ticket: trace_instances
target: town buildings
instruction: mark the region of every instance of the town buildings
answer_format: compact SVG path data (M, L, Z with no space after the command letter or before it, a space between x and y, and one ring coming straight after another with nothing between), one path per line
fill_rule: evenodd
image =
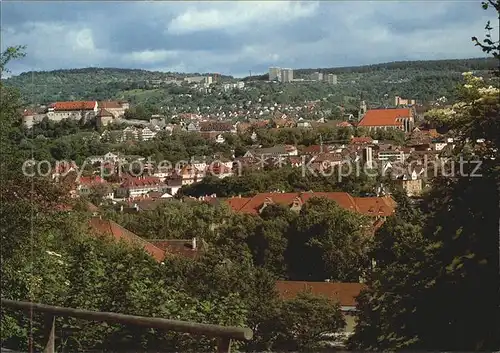
M293 73L293 69L288 68L270 67L269 70L269 81L277 81L281 82L286 83L292 82L294 80Z
M336 85L338 83L337 79L337 75L333 74L329 74L327 75L326 76L326 82L329 84Z
M285 205L294 211L299 212L304 204L308 200L313 197L323 197L334 201L341 207L347 210L368 216L373 218L373 226L380 227L384 220L395 212L396 203L390 196L376 197L352 197L349 193L341 192L316 192L286 193L274 192L272 193L260 193L248 198L240 197L235 197L231 198L226 201L230 208L235 212L258 215L262 212L264 208L271 204L278 204Z
M417 104L415 103L417 102L413 99L403 99L402 97L396 96L395 97L394 105L397 107L402 106L409 106Z
M78 120L78 121L82 119L86 121L95 118L98 111L98 106L97 101L75 101L71 102L57 102L52 104L48 107L46 115L48 118L50 120L58 122L64 119L69 119Z
M323 81L323 73L319 72L316 72L311 75L312 79L312 80L317 81Z
M114 118L115 119L121 118L130 107L129 103L124 101L101 101L97 104L99 109L103 109L110 113Z
M122 101L67 101L65 102L56 102L46 107L42 106L34 110L24 110L22 121L25 127L30 128L35 124L40 122L45 118L55 122L59 122L63 120L68 119L87 122L96 120L97 126L104 127L124 116L126 110L129 109L129 103Z
M294 77L293 76L293 70L289 68L285 68L281 69L281 82L285 83L289 83L293 81Z
M269 81L274 81L281 80L281 69L278 67L270 67L269 70Z
M168 188L166 184L162 182L159 178L153 177L144 177L127 177L124 182L120 184L119 188L116 190L116 194L117 198L133 198L145 195L151 192L166 192Z
M394 129L398 129L406 132L410 132L413 130L415 123L413 110L410 108L394 108L392 109L369 109L362 116L357 126L360 127L366 128L370 131L379 129L383 130Z

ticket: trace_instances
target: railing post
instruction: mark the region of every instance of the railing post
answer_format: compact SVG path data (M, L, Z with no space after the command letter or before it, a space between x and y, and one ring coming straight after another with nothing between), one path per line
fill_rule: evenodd
M230 338L220 337L219 337L217 341L217 352L220 353L230 353L231 340Z
M55 353L55 316L49 314L45 316L45 327L46 335L45 333L46 341L46 345L44 351L44 353Z
M45 313L45 328L46 346L44 350L45 353L54 353L56 349L55 344L55 317L72 317L90 321L108 322L132 325L139 327L146 327L179 332L196 335L201 335L218 338L217 345L217 351L226 353L230 352L231 340L248 341L252 339L253 333L251 329L239 327L228 327L224 326L158 318L154 318L109 312L99 312L72 308L52 306L36 303L9 300L1 298L1 304L6 307L33 312Z

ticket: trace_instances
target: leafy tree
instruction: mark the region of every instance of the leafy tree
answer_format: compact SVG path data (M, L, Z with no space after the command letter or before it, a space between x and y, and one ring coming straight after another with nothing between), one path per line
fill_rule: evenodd
M322 281L326 279L343 282L357 282L369 265L368 251L370 245L368 224L364 217L343 209L333 201L321 198L312 198L302 208L300 216L296 218L287 235L288 239L288 246L285 257L289 266L290 279L297 280Z
M428 119L454 130L458 141L454 158L457 162L467 151L481 162L480 177L472 175L473 164L450 169L454 173L452 178L442 177L433 181L433 188L424 200L422 207L425 217L415 225L406 222L417 220L410 214L386 223L376 237L375 255L376 265L368 277L369 289L358 298L359 318L355 333L351 341L351 348L377 350L411 349L434 350L494 350L500 346L500 296L498 220L500 216L499 198L500 182L498 163L498 118L500 111L498 88L489 86L481 79L465 73L465 84L460 92L461 101L449 109L434 110L429 113ZM480 311L471 303L481 303ZM481 137L485 142L477 142Z
M280 306L275 317L266 323L274 334L272 348L276 350L285 351L293 351L313 349L321 345L321 341L325 339L325 335L329 334L336 333L344 327L345 322L340 310L340 305L333 301L323 297L316 297L308 293L300 293L297 297L293 299L283 301Z
M425 324L425 315L419 311L415 312L413 308L422 301L421 294L426 286L432 285L431 281L419 277L423 272L428 271L429 257L433 256L432 250L425 250L431 243L423 237L420 225L413 225L404 221L396 215L387 221L377 234L372 254L376 262L375 267L368 277L367 282L369 288L358 297L358 318L355 333L351 338L350 349L377 350L417 348L421 348L418 344L418 333L414 331L416 326Z
M485 29L487 32L482 42L476 37L472 37L472 41L476 44L475 45L480 47L485 53L492 54L495 58L500 60L500 41L494 41L491 34L494 29L491 25L491 21L488 21L485 27ZM492 8L497 11L498 16L499 21L500 19L500 2L497 0L488 0L482 2L482 5L485 10Z

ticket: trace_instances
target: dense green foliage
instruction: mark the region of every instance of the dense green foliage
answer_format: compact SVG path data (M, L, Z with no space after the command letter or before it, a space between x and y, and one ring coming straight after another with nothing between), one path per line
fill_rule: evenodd
M426 102L445 96L453 101L455 88L461 81L461 72L474 71L484 75L496 65L491 59L467 59L462 60L419 61L399 62L356 67L321 69L326 73L334 73L338 75L339 85L331 85L320 83L300 83L280 85L257 81L247 81L245 90L223 91L220 85L216 85L211 94L184 86L172 85L153 86L150 81L176 76L173 74L124 69L94 68L26 73L6 79L5 83L21 90L23 104L38 104L64 100L93 99L128 99L132 104L141 106L150 113L163 113L170 116L174 112L194 112L199 108L201 112L210 112L222 107L224 112L240 107L245 109L255 105L259 99L262 105L270 103L302 104L306 101L323 100L322 109L330 115L332 111L337 113L340 106L355 114L362 98L371 106L391 106L395 95ZM316 70L296 70L296 76L301 77ZM231 78L222 77L220 82Z
M473 154L482 161L480 178L466 175L475 165L469 165L453 178L435 178L431 189L418 208L402 193L396 190L397 211L372 238L366 235L365 218L347 211L326 199L310 199L298 213L277 205L267 206L259 216L232 213L224 205L210 205L197 201L168 203L154 210L131 214L108 210L106 215L145 238L189 238L195 233L207 243L206 253L199 259L169 258L162 264L157 263L143 251L91 233L86 225L90 215L78 208L72 213L56 212L56 206L67 203L66 190L41 178L27 178L19 172L20 165L32 152L38 157L82 159L87 153L102 154L109 147L75 126L46 127L39 135L51 133L54 141L40 136L31 141L17 126L18 98L14 91L2 87L0 105L1 181L1 277L2 297L73 307L230 325L248 326L255 331L255 339L239 348L249 351L280 350L311 351L326 333L337 332L345 325L337 303L305 294L290 300L280 300L275 291L275 279L358 281L362 276L369 287L358 297L358 322L350 343L351 349L377 351L384 350L493 351L500 346L500 295L498 222L500 218L499 118L500 112L499 89L485 86L484 80L465 74L465 86L456 93L461 100L450 109L430 111L428 119L454 132L459 139L452 158ZM60 350L73 351L98 350L213 351L214 340L195 340L180 334L58 318L57 345ZM285 169L266 174L259 173L220 181L209 179L182 191L196 196L216 192L226 195L249 193L272 187L293 190L315 186L334 190L339 186L320 180L301 180L292 169ZM27 350L30 328L37 343L41 342L43 319L36 314L32 321L19 312L1 308L1 346ZM198 138L180 134L170 140L154 141L148 154L163 153L182 159L185 155L209 153L211 147ZM2 71L9 59L20 56L19 47L1 54ZM351 180L352 193L361 192L371 181ZM59 129L75 130L74 137L66 136ZM149 147L139 144L126 151L133 152ZM231 147L246 147L233 141ZM498 1L489 1L498 10ZM291 131L286 139L296 139Z
M125 92L129 92L153 89L152 81L171 79L175 78L181 80L189 75L180 73L158 72L136 69L104 68L83 68L78 69L26 72L5 80L4 84L20 89L23 102L31 104L34 100L38 103L45 103L66 100L93 99L97 100L115 98L125 98ZM182 92L182 88L173 85L172 92ZM229 80L231 76L219 76L223 80ZM196 73L192 76L200 75Z
M348 192L355 196L363 196L369 194L373 194L376 188L383 181L390 186L391 180L378 174L375 176L370 176L365 173L360 173L358 177L355 173L349 174L340 168L336 167L330 176L327 175L323 176L319 173L315 175L307 169L307 165L305 163L303 167L288 167L274 168L270 170L256 171L243 171L241 175L237 175L221 179L214 177L206 177L201 181L184 187L179 191L180 195L192 196L194 197L207 196L215 194L219 197L242 196L247 196L259 193L273 191L293 192L322 191L328 192L333 191L339 191Z
M2 89L1 111L2 135L2 152L6 152L2 161L1 197L0 210L3 226L1 230L1 275L2 297L17 300L27 300L55 305L227 325L250 326L255 330L255 338L242 349L283 349L310 348L317 344L316 338L323 333L340 330L344 323L337 303L304 295L292 301L279 300L275 291L275 276L266 268L254 265L249 251L246 262L243 254L236 254L237 241L221 244L228 238L229 227L216 231L210 224L215 220L234 217L224 208L219 209L199 203L195 206L178 203L172 208L156 214L142 214L130 219L120 220L132 229L146 225L145 219L149 218L150 224L168 231L164 237L184 237L205 227L206 233L202 235L212 244L209 250L198 262L175 257L159 264L142 250L93 234L87 226L90 216L77 204L72 213L60 213L58 206L72 202L65 197L68 191L44 178L28 178L19 171L29 149L16 153L15 136L18 109L16 97L10 89ZM57 349L84 351L92 349L109 350L155 350L204 352L213 351L215 343L212 339L191 338L181 334L110 324L92 323L79 320L57 318ZM31 349L40 350L43 336L43 318L36 313L31 319L20 312L2 308L1 323L1 345L21 350ZM162 234L158 229L144 229L144 236ZM28 347L30 331L33 335L35 347ZM310 329L311 317L319 324ZM225 254L232 251L234 255L230 260ZM169 214L177 206L178 214Z
M466 73L464 87L459 91L460 101L449 109L440 109L429 112L429 119L449 129L453 129L459 139L453 158L458 162L460 157L473 154L481 163L479 173L471 174L474 165L456 166L453 177L434 179L432 190L423 201L420 213L398 208L398 213L376 234L373 254L377 265L368 275L369 288L358 297L359 318L355 333L350 342L351 349L378 350L397 350L406 349L450 351L467 350L496 350L500 345L500 282L499 241L500 195L499 141L500 91L498 84L494 87L486 85L483 79ZM497 11L500 17L499 1L489 1ZM487 46L495 53L496 43L486 42ZM485 143L477 143L477 139L484 139Z
M338 281L357 281L369 265L367 255L369 248L368 234L359 225L368 225L369 221L358 215L342 209L333 201L313 198L307 202L299 214L277 206L270 206L264 210L262 217L234 214L224 205L213 206L197 201L179 203L174 201L166 203L154 209L130 214L111 211L106 215L142 237L158 239L190 239L194 234L208 243L208 248L223 254L225 258L236 263L247 260L255 266L265 269L274 276L296 280L323 280L328 278Z

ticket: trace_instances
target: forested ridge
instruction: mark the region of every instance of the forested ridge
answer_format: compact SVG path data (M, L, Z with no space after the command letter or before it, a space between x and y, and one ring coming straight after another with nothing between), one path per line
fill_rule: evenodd
M397 70L406 70L413 69L423 71L429 71L440 70L452 72L479 71L491 70L497 67L494 59L487 57L483 58L457 59L437 60L401 61L397 61L370 65L346 67L332 68L306 69L299 69L295 71L298 75L307 74L318 71L326 73L340 74L349 73L367 73L380 71Z
M295 104L327 97L336 104L345 104L349 108L351 100L355 100L354 108L360 98L380 105L392 102L394 94L424 102L445 96L452 100L457 86L462 80L461 72L474 71L487 76L489 71L496 67L494 59L488 58L467 59L424 61L406 61L355 67L327 68L319 70L325 73L334 73L338 75L338 85L329 85L319 82L303 84L281 85L278 89L258 80L259 76L254 76L252 80L246 79L249 90L237 91L221 95L204 93L184 87L168 84L158 86L151 82L175 77L179 79L199 74L166 73L135 69L103 68L88 68L25 73L11 77L3 81L6 85L20 89L23 104L44 104L56 101L88 99L88 100L125 99L135 104L149 104L154 110L166 105L177 105L179 110L193 111L200 106L241 104L250 100L254 100L260 96L265 96L272 102ZM298 69L293 72L296 78L306 77L319 69ZM219 82L235 81L231 76L220 76ZM384 101L385 94L392 100Z

